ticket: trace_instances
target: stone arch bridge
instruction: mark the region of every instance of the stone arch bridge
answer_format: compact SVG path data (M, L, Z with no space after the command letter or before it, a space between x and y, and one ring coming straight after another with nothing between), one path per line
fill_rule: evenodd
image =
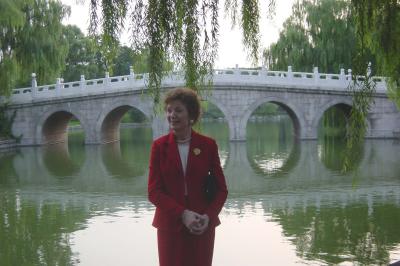
M64 83L58 78L56 84L41 86L37 86L34 74L32 76L32 86L14 90L10 100L10 112L17 111L12 130L14 134L21 137L20 145L42 145L66 141L68 137L68 122L73 117L79 120L84 130L86 144L100 144L119 140L119 127L122 116L131 108L135 108L142 112L151 122L154 138L167 132L168 127L162 114L154 116L152 99L146 92L148 74L136 74L131 70L129 75L124 76L110 77L107 73L104 79L85 80L83 75L80 81ZM247 121L255 109L262 104L269 102L275 103L287 111L293 122L296 137L300 139L316 139L319 121L326 110L334 106L342 108L348 113L352 104L352 95L348 88L351 81L351 72L346 75L343 68L339 74L321 74L316 68L313 73L292 72L291 67L286 71L268 71L264 68L257 70L241 69L237 67L235 69L215 70L212 80L212 91L203 93L203 98L217 106L224 114L229 126L230 141L245 141ZM400 114L393 102L388 99L384 78L374 77L376 84L376 92L374 96L374 103L368 115L368 127L367 138L391 138L400 131ZM162 85L163 91L176 87L184 86L184 80L181 73L172 73L164 78Z

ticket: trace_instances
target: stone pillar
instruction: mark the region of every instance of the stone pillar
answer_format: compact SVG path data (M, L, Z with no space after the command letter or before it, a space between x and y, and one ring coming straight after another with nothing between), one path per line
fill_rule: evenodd
M294 78L293 77L292 66L288 66L288 70L287 77L290 79Z
M86 76L82 75L80 77L80 92L83 93L85 92L86 83L85 81L85 77Z
M97 109L92 107L94 106L90 104L83 106L82 107L82 113L85 113L87 116L85 120L85 144L101 144L101 127L100 130L97 126L98 122L97 114L96 116ZM82 125L83 121L81 121Z
M33 99L37 97L37 92L38 94L37 88L36 73L32 73L31 76L31 94Z
M347 80L350 82L352 81L352 71L353 70L349 69L348 70Z
M240 70L238 66L238 64L236 64L235 67L234 74L236 75L240 75Z
M241 117L237 115L232 115L231 118L233 120L228 120L228 121L230 132L229 131L230 137L230 141L246 141L246 124L241 122Z
M135 81L135 74L132 66L130 66L129 69L129 82L132 86L132 88Z
M105 89L109 89L108 87L110 82L110 78L108 70L106 73L105 71L105 75L104 84L102 84L106 86Z
M260 72L260 76L263 76L268 77L268 71L266 67L264 66L266 65L263 65Z
M57 97L60 96L61 92L60 89L61 91L61 78L57 78L56 81L55 92Z
M313 71L314 77L314 83L317 84L318 84L320 80L320 76L318 71L318 67L314 67Z
M302 140L314 140L318 138L317 134L317 130L310 125L304 125L304 126L301 130L299 138Z
M339 79L341 80L345 80L346 79L345 72L345 71L342 67L340 70L340 74Z
M155 114L152 119L152 127L153 139L155 139L159 137L168 133L169 131L169 126L164 115L165 114Z

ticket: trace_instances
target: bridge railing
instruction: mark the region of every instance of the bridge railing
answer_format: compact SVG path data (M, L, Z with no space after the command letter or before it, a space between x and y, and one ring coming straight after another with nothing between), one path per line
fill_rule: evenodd
M248 86L305 89L317 89L341 91L347 90L352 80L351 69L346 75L344 69L341 69L340 74L331 74L319 73L316 67L312 73L300 72L293 72L291 67L288 67L288 71L269 71L265 68L257 69L242 69L237 67L232 69L215 69L211 78L214 86L233 86L238 85L244 88ZM55 98L65 98L110 93L121 91L146 89L148 82L148 74L135 74L131 67L129 75L118 76L110 77L108 73L105 74L105 78L86 80L82 74L80 81L68 82L64 82L60 77L55 84L37 86L36 81L36 76L32 73L32 83L31 87L25 88L14 89L11 98L11 102L16 103L23 103L40 101L44 101ZM184 85L184 75L180 72L171 72L163 78L162 86L167 87L175 87ZM376 91L386 93L386 83L384 77L372 77L376 84ZM357 77L358 81L362 81L365 77Z
M213 80L215 85L219 82L234 83L238 82L243 83L244 81L253 85L261 85L298 88L309 89L345 90L347 90L352 81L352 75L350 69L346 75L343 68L339 74L331 74L319 73L316 67L312 73L302 72L293 72L289 66L288 71L269 71L265 69L252 70L244 69L215 70ZM386 92L386 83L384 77L373 77L373 79L376 83L376 88L377 92ZM358 81L364 80L363 76L357 77ZM240 77L239 80L233 77Z

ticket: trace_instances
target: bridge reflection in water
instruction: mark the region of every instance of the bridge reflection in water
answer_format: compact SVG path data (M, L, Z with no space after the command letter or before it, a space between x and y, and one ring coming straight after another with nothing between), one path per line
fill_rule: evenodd
M288 137L273 136L270 144L256 145L258 138L242 143L229 142L223 135L217 138L230 192L228 201L221 215L224 225L219 228L216 246L216 263L238 263L242 259L262 266L268 259L264 256L277 259L274 246L284 245L292 254L280 258L280 262L286 265L297 263L335 264L349 262L369 265L374 264L385 264L398 257L398 247L400 243L400 166L398 159L400 144L390 140L366 141L363 154L353 172L342 174L335 159L340 160L340 153L329 154L333 146L331 141L295 141ZM0 162L0 238L1 244L0 265L22 265L28 262L40 264L44 260L51 265L84 262L92 251L84 240L94 243L108 241L109 255L113 253L113 247L125 251L122 238L129 238L133 246L146 248L146 252L132 251L123 255L131 264L138 261L146 262L145 253L156 259L156 251L154 230L149 226L154 209L146 200L147 169L151 136L147 127L121 130L121 136L126 136L120 143L101 146L86 146L78 145L22 148L18 153L1 155ZM120 239L102 239L102 233L109 234L110 230L117 234L121 233ZM93 224L109 225L102 229ZM216 128L203 129L213 133ZM249 254L239 258L234 254ZM121 232L129 232L136 235L125 235ZM257 132L264 132L258 125ZM251 253L261 249L263 253ZM101 258L105 255L92 255Z

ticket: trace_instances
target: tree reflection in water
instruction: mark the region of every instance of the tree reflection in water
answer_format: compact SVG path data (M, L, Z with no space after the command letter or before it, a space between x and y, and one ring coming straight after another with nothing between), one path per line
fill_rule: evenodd
M79 148L73 148L74 153L71 155L69 151L69 145L66 143L57 143L59 144L48 145L41 148L42 155L43 161L47 169L50 173L56 177L64 178L73 176L77 174L81 168L84 162L85 153L80 151L79 152ZM80 148L83 149L83 146ZM75 151L78 150L78 152Z
M327 206L320 208L312 206L304 208L282 209L277 209L272 212L274 217L277 218L282 226L285 236L295 244L298 256L311 260L318 260L323 261L329 264L338 264L344 262L358 263L362 265L386 265L390 262L389 251L394 248L400 241L400 229L399 225L400 217L400 206L390 203L392 199L388 199L383 203L370 206L364 203L354 203L343 207Z
M120 133L121 141L100 145L102 161L110 176L114 177L127 179L146 175L148 159L150 155L150 148L152 140L152 130L148 127L136 127L132 128L121 128Z
M318 140L318 156L320 161L329 169L335 172L339 172L343 171L346 155L345 153L349 151L346 147L346 139L342 137L323 135ZM362 160L364 155L364 146L358 146L354 148L358 150L356 151L350 162L352 163L348 165L347 171L349 172L354 171L358 167Z
M1 203L0 208L0 264L5 266L22 265L73 265L74 261L70 246L69 233L76 231L82 227L81 223L87 218L87 214L85 210L68 203L61 204L41 202L32 202L21 199L17 191L8 191L4 193L0 192L0 199Z
M279 116L277 121L272 120L268 123L259 123L249 122L247 128L247 158L254 171L264 176L277 177L287 174L295 167L298 162L300 154L300 145L299 140L295 138L291 118L288 116Z

